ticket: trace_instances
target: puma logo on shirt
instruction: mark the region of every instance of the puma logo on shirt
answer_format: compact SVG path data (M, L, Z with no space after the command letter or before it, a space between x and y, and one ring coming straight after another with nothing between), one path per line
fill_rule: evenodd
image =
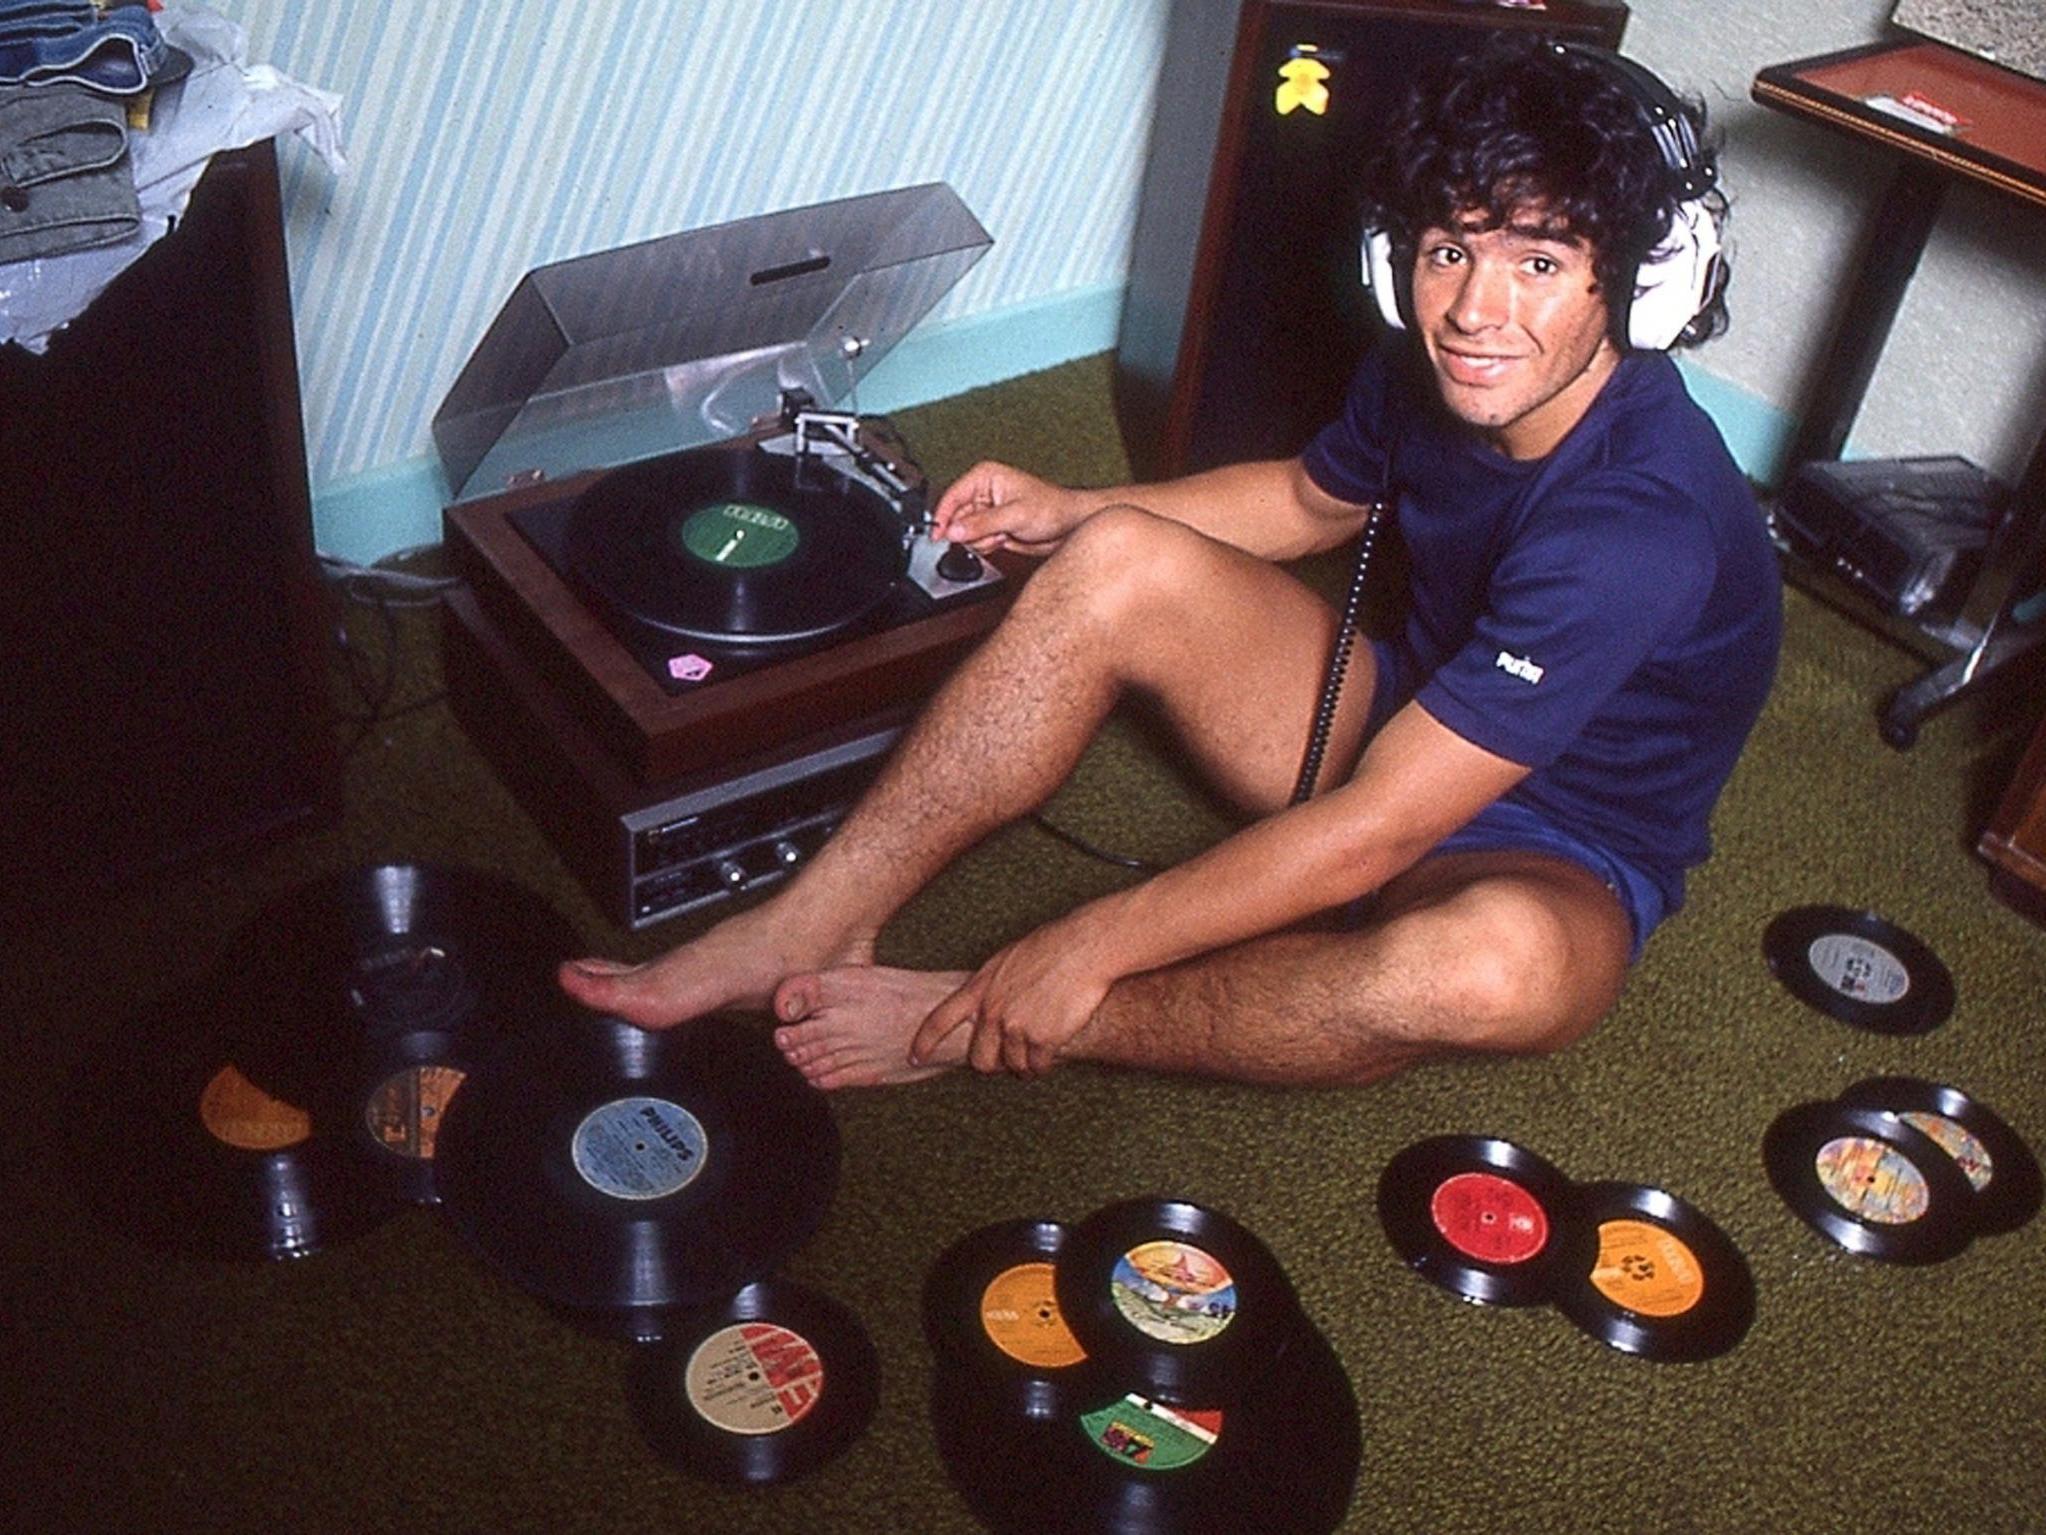
M1540 683L1546 669L1535 664L1531 659L1513 656L1504 650L1500 650L1494 664L1503 671L1532 685Z

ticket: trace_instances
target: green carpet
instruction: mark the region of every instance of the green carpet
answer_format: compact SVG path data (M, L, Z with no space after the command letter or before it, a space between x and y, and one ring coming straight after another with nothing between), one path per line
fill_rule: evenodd
M649 1454L626 1415L620 1347L566 1328L468 1253L435 1214L413 1211L359 1241L286 1265L240 1265L161 1256L94 1214L80 1188L120 1177L118 1135L107 1165L80 1165L102 1107L91 1086L145 1006L221 963L240 925L310 877L388 859L460 862L513 876L556 903L592 949L638 957L686 935L691 922L632 937L611 928L437 702L396 714L349 753L344 818L239 860L199 867L11 933L4 1102L6 1479L16 1529L116 1531L945 1531L975 1527L935 1458L924 1405L933 1365L917 1324L917 1293L932 1256L975 1225L1020 1214L1078 1219L1110 1199L1165 1192L1226 1210L1265 1238L1347 1366L1363 1415L1362 1459L1349 1528L1420 1532L2038 1530L2046 1516L2040 1317L2046 1310L2046 1252L2038 1222L1924 1270L1884 1265L1839 1251L1791 1216L1765 1182L1758 1143L1778 1111L1880 1071L1945 1079L1998 1107L2035 1146L2046 1146L2046 1088L2032 1035L2046 987L2046 935L1996 902L1970 846L2038 708L2009 693L1941 715L1907 754L1879 744L1873 710L1917 663L1794 593L1780 683L1715 822L1717 857L1694 878L1689 907L1654 939L1615 1016L1555 1059L1438 1064L1364 1091L1280 1092L1069 1068L1034 1086L967 1076L837 1101L845 1174L825 1226L787 1271L850 1304L871 1330L883 1364L881 1404L869 1431L843 1458L780 1490L734 1492L684 1477ZM1443 1131L1501 1134L1546 1155L1573 1176L1654 1182L1702 1206L1746 1252L1759 1291L1758 1320L1737 1351L1698 1365L1654 1364L1609 1350L1549 1311L1468 1307L1402 1268L1372 1213L1378 1171L1405 1144ZM1800 1005L1766 973L1758 936L1777 911L1809 901L1873 907L1920 934L1954 971L1960 1000L1948 1024L1920 1039L1862 1034ZM1103 483L1125 472L1107 408L1107 364L1098 358L901 417L936 480L989 453L1073 481ZM885 960L957 966L1122 875L1023 827L991 839L903 915L886 936ZM1157 859L1184 856L1222 828L1145 736L1114 727L1056 802L1059 818L1094 840ZM433 615L399 622L400 709L438 688ZM369 661L383 661L381 622L357 608L350 627Z

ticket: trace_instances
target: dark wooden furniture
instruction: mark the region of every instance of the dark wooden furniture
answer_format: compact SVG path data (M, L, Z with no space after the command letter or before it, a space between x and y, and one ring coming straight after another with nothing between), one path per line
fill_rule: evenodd
M1978 841L1978 852L1993 865L1995 885L2001 895L2036 920L2046 922L2046 721L2042 721L2001 799L1992 820Z
M1 847L11 903L68 897L307 821L334 806L338 764L327 706L323 606L313 548L297 371L274 151L268 142L216 157L192 194L186 215L38 355L0 345L0 582Z
M1935 42L1907 38L1765 68L1754 81L1753 97L1766 105L1883 150L1892 157L1891 180L1868 220L1853 284L1790 450L1789 466L1839 457L1950 182L1961 178L1990 188L2028 209L2046 208L2046 85ZM1925 657L1929 671L1886 701L1880 716L1881 735L1894 746L1910 746L1924 717L2039 642L2037 612L2046 531L2046 437L2031 455L1979 574L1955 619L1924 625L1893 619L1826 572L1789 562L1790 574L1819 595Z
M1526 27L1617 48L1628 10L1612 0L1553 0L1542 10L1441 0L1177 0L1171 12L1116 355L1115 404L1131 459L1142 476L1156 478L1243 459L1292 455L1335 413L1369 332L1368 297L1361 284L1354 172L1417 67L1480 43L1496 29ZM1328 70L1326 110L1280 109L1281 69L1306 56Z

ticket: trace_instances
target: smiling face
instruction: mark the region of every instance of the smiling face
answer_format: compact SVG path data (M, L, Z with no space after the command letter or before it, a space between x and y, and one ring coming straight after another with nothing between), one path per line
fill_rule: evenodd
M1496 228L1480 213L1420 232L1411 287L1414 322L1446 408L1507 457L1533 459L1552 451L1587 410L1620 359L1610 338L1606 303L1597 285L1592 250L1584 241L1542 221L1539 208L1523 208Z

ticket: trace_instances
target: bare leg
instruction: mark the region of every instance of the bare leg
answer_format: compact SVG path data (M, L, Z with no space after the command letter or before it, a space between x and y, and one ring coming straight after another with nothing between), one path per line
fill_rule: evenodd
M1373 923L1358 932L1279 934L1118 983L1092 1023L1075 1038L1068 1057L1266 1083L1365 1083L1449 1050L1521 1052L1560 1048L1585 1032L1614 1004L1624 979L1631 937L1618 903L1596 879L1575 865L1542 856L1509 852L1449 855L1425 861L1385 887ZM792 977L776 993L777 1041L785 1056L821 1088L915 1081L966 1060L965 1032L947 1038L943 1060L912 1068L906 1049L925 1015L966 979L963 974L896 971L867 968Z
M1088 520L1030 581L1003 622L942 688L860 804L816 857L773 899L642 967L579 960L562 966L560 984L581 1002L655 1028L725 1006L761 1007L784 976L869 960L880 925L952 859L988 833L1041 803L1063 781L1119 696L1133 690L1157 700L1196 760L1227 794L1252 809L1275 809L1291 786L1334 619L1319 597L1276 567L1136 509L1113 509ZM1325 771L1334 776L1354 759L1372 686L1369 656L1359 654ZM1189 622L1189 601L1201 603L1201 621Z

